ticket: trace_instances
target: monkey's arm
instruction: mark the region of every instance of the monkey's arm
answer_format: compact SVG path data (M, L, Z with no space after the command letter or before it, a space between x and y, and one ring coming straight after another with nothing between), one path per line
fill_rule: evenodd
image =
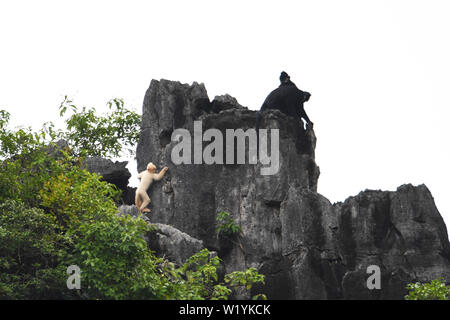
M137 175L138 180L139 179L143 178L142 177L145 172L146 171L143 171L141 172Z
M304 107L303 103L308 101L310 99L311 95L309 92L303 91L302 92L302 103L300 104L300 108L299 113L302 118L306 120L307 124L313 124L307 115L304 109Z
M304 102L310 101L309 100L311 96L312 95L308 92L304 91L303 93L304 99L303 98Z
M299 114L301 118L305 119L306 123L307 123L307 127L310 126L312 127L313 125L313 123L309 118L304 109L303 105L302 103L299 109Z
M161 180L165 174L165 173L168 169L168 167L164 167L158 174L154 174L154 175L153 179L157 181Z
M311 121L307 115L303 107L301 107L300 110L300 116L305 119L307 123L311 123Z

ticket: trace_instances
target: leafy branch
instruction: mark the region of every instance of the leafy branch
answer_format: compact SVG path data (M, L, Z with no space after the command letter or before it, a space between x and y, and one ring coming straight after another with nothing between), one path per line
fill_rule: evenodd
M216 218L218 225L216 229L217 234L219 235L224 234L222 235L230 236L238 234L242 231L241 227L235 223L233 219L228 212L222 211L220 212L219 212Z
M408 284L406 288L410 291L405 297L406 300L450 300L450 286L446 285L443 278L439 278L431 281L430 283L423 283L417 282Z

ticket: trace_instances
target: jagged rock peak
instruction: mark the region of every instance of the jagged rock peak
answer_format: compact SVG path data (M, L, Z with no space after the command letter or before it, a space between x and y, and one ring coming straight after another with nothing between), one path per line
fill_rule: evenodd
M448 237L445 225L426 186L403 185L395 191L381 191L367 190L341 203L331 204L328 199L317 193L319 169L315 162L314 152L316 140L313 129L306 130L291 118L276 110L265 111L261 116L261 128L279 129L279 169L276 174L265 176L260 174L260 164L173 164L170 154L176 143L171 140L171 133L178 128L184 128L193 133L194 121L201 120L204 129L215 128L223 132L227 129L246 129L255 127L257 112L241 107L234 98L225 96L209 100L205 87L196 83L188 85L166 80L153 80L144 98L141 136L137 148L137 168L142 171L150 160L159 168L166 165L170 168L163 181L153 184L149 192L152 202L151 222L168 225L202 242L205 247L218 252L225 265L226 272L254 267L267 276L264 288L255 288L254 292L263 291L272 299L403 299L406 284L413 281L429 281L440 276L450 280L450 261ZM234 222L241 227L239 242L232 244L217 236L217 214L222 211L229 212ZM381 271L381 289L369 290L367 286L367 268L372 265L379 266Z
M98 175L102 176L103 180L116 185L119 189L124 189L127 187L129 178L131 177L131 174L127 168L128 161L118 162L120 161L113 162L112 160L99 157L89 157L85 159L83 166L90 172L98 174Z

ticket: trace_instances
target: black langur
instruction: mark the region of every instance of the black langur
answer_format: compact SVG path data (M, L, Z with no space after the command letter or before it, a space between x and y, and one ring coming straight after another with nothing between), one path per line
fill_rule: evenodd
M309 92L299 90L296 86L290 79L289 75L283 71L280 76L280 86L269 94L265 100L261 108L257 117L257 129L259 129L259 125L261 114L264 110L273 109L277 109L284 113L301 121L302 118L306 120L307 128L314 126L312 122L307 115L304 109L304 102L308 101L311 95Z

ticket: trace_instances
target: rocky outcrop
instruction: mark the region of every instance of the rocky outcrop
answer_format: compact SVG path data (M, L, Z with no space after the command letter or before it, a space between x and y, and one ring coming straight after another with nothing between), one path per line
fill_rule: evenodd
M366 190L355 197L351 197L343 203L339 203L334 206L338 215L339 239L339 251L348 270L344 276L342 283L345 297L352 298L370 298L377 297L385 299L395 299L403 296L406 284L414 280L428 281L443 276L446 280L450 279L450 248L445 224L434 203L433 197L425 185L415 187L409 184L399 187L396 192L387 192ZM381 267L382 275L382 283L390 290L383 290L370 292L357 290L358 286L367 277L365 265L377 265Z
M306 130L291 118L276 110L269 110L262 115L260 128L279 129L279 171L273 175L261 175L261 164L176 164L171 161L171 152L176 143L170 137L176 128L186 128L193 137L194 121L201 120L203 129L216 128L224 134L226 129L247 129L255 127L257 113L239 105L235 98L222 96L210 101L203 84L194 83L190 85L164 80L153 80L144 98L141 135L137 150L138 171L142 171L151 160L159 169L167 164L169 170L163 180L153 184L149 192L152 201L150 219L154 223L162 223L202 242L203 246L218 252L225 265L226 272L254 267L266 276L266 286L254 289L255 293L261 290L273 299L403 299L405 284L414 280L427 281L441 276L450 280L449 243L445 225L427 188L422 186L403 185L394 192L366 190L342 203L333 204L317 192L319 169L315 162L314 152L316 140L313 129ZM216 234L217 214L222 211L229 212L242 231L231 245ZM381 268L381 289L369 290L366 285L367 269L372 264ZM161 247L171 253L172 259L184 259L184 253ZM171 232L161 232L158 237L167 236Z
M180 266L184 264L189 257L205 248L202 241L194 238L169 225L158 223L152 224L147 215L139 215L137 207L134 205L122 205L118 207L120 215L129 215L133 217L139 216L152 226L152 230L146 235L146 240L151 250L155 252L156 255L163 256L170 261L174 262Z
M120 162L118 161L114 162L111 160L100 157L89 157L85 159L84 165L89 172L97 174L101 176L103 180L116 185L120 189L127 189L128 181L131 176L131 174L125 166L129 163L126 161Z
M135 192L136 188L130 187L128 185L129 178L131 177L131 173L129 171L126 167L128 163L127 161L120 162L118 161L113 162L112 160L99 157L87 157L84 163L84 167L90 172L100 175L102 180L113 184L122 191L121 197L119 202L129 205L133 204L135 200Z
M154 251L158 255L162 255L181 266L189 257L204 249L203 241L196 239L181 231L169 225L157 223L155 225L155 230L149 233L147 240L150 249Z

